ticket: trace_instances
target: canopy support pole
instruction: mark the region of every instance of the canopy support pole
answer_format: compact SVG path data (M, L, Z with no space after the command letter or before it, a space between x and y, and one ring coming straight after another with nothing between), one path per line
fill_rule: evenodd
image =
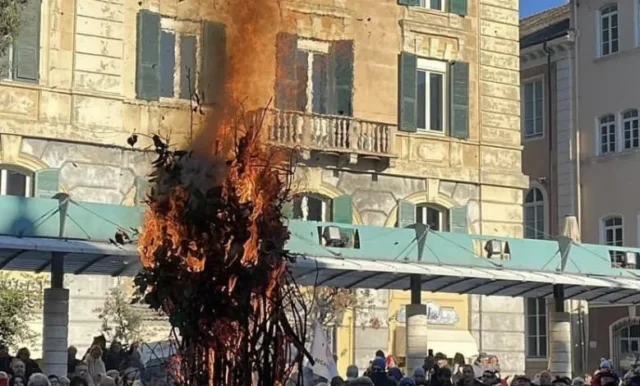
M53 252L51 259L51 288L45 289L44 293L43 318L43 369L45 374L63 376L67 376L67 357L68 335L69 309L69 291L64 288L64 259L65 253Z

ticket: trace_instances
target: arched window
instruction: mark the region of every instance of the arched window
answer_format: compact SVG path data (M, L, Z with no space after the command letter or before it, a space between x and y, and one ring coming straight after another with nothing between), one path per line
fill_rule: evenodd
M636 318L624 318L611 325L611 340L613 351L612 353L614 368L626 368L630 365L634 365L638 355L640 355L640 319Z
M602 220L602 224L603 230L601 243L612 246L623 246L623 224L622 217L618 216L612 216Z
M599 134L600 154L604 154L611 153L616 151L616 129L615 116L611 113L600 118L599 123Z
M638 110L634 109L631 109L623 112L622 117L623 118L622 122L624 145L624 149L629 149L638 148L640 145L639 141L640 135L639 123L640 123L639 117Z
M5 195L16 196L31 197L33 194L33 174L17 168L5 165L0 165L0 196Z
M307 193L296 195L293 200L293 218L307 221L332 222L332 200L326 197L316 194Z
M416 213L415 215L416 223L424 224L429 226L431 230L442 231L449 231L448 220L448 211L445 209L435 205L427 204L418 204L416 207Z
M525 237L532 239L544 239L547 233L545 227L545 206L544 197L541 189L534 187L529 190L525 196L524 213Z
M603 56L618 52L618 8L616 3L607 5L601 9L600 14L600 54Z

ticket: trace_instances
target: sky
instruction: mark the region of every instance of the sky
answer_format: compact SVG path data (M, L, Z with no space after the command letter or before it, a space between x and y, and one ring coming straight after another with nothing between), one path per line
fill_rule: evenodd
M531 15L566 3L566 0L520 0L520 17L526 17Z

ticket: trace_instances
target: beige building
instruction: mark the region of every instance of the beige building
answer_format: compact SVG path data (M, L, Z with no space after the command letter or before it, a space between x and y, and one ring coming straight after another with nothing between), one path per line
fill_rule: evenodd
M334 0L282 1L277 23L259 24L264 31L259 52L254 50L258 94L276 97L269 117L268 138L275 144L301 148L291 216L314 221L343 221L390 227L422 222L434 229L522 237L522 192L530 183L522 172L521 152L518 0L406 0L379 2ZM233 21L240 14L231 1L165 0L30 0L22 35L17 36L8 58L11 68L0 82L0 134L2 178L0 185L2 194L39 195L34 186L46 168L57 185L77 200L130 205L139 204L148 167L148 153L127 148L126 139L133 131L141 134L170 133L176 144L186 143L215 117L216 107L209 106L223 81L221 55L252 54L243 46ZM433 329L458 330L480 349L500 356L504 373L523 372L525 361L524 307L521 299L440 294L436 299L440 307L462 310L457 321ZM349 342L336 343L340 369L353 362L364 369L378 348L402 356L401 347L394 346L402 319L389 321L406 296L377 290L376 308L344 322ZM71 343L85 347L99 326L85 304L89 297L98 304L111 279L74 277L71 298ZM205 104L202 114L192 114L195 93Z

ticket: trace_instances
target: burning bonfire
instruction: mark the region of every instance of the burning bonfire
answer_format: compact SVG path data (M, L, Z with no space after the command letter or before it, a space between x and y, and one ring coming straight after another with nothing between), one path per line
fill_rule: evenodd
M139 241L139 248L143 269L134 282L149 306L168 315L179 343L173 377L176 385L274 385L283 383L298 366L292 366L292 344L302 353L304 344L297 336L303 336L304 321L292 318L291 305L296 303L297 290L290 280L286 265L290 258L284 248L289 234L283 222L281 208L288 195L288 182L291 176L288 156L282 151L266 147L259 137L263 116L249 121L240 116L230 124L228 133L234 139L232 147L214 157L196 152L170 150L166 143L154 136L158 157L154 164L155 170L151 176L154 187L148 198L149 207ZM298 355L293 361L300 363L302 358Z

